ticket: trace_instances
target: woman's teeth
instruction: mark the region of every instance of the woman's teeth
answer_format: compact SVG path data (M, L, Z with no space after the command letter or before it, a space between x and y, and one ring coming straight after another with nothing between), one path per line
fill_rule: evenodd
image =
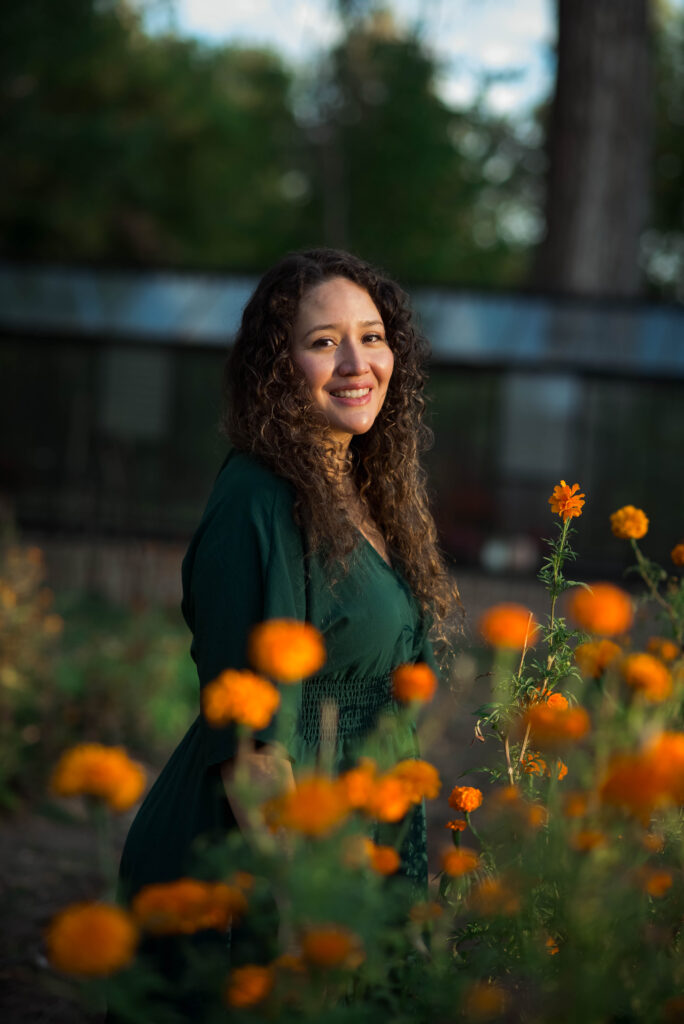
M331 394L336 397L353 398L362 397L369 393L371 389L369 388L364 388L362 389L332 391Z

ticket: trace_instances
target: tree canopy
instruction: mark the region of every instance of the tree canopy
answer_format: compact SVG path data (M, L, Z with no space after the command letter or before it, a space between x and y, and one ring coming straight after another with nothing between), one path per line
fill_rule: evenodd
M257 273L288 249L319 244L345 245L378 262L407 282L513 287L526 282L533 249L542 232L544 153L540 119L495 117L484 101L486 90L469 110L453 110L439 96L440 65L416 32L399 29L389 14L365 3L343 3L345 31L341 42L314 68L293 70L275 53L145 33L140 15L124 0L30 0L7 11L0 45L3 84L0 119L5 144L0 159L0 254L6 259L161 265ZM680 247L683 146L678 128L681 111L681 24L668 12L657 46L657 131L653 211L645 261L654 289L672 290L677 274L662 253Z

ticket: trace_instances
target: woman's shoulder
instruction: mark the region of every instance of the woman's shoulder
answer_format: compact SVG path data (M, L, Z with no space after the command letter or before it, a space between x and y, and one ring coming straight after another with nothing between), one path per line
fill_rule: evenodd
M291 483L280 476L255 457L233 448L228 454L217 476L203 517L204 521L227 517L266 518L285 515L291 517L294 497L294 489Z

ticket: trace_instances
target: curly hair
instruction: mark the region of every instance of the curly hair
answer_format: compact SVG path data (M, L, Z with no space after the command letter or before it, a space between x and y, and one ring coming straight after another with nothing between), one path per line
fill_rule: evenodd
M296 521L305 529L311 551L323 551L329 563L348 569L348 558L360 541L359 531L352 522L339 483L329 469L333 448L324 416L312 399L303 374L291 357L294 324L301 299L312 288L335 277L344 277L367 291L381 315L395 362L384 403L371 428L350 441L347 468L369 517L377 525L436 635L444 638L443 621L461 600L437 548L436 528L428 506L425 471L420 466L419 453L430 445L433 435L422 421L425 406L423 365L428 353L428 344L415 327L407 297L400 287L361 259L342 251L322 248L288 255L265 274L246 306L239 329L225 366L222 429L235 448L252 454L294 485Z

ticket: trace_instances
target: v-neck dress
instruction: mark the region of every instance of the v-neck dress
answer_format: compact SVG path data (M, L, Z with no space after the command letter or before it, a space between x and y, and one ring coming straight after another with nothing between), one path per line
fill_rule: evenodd
M398 709L391 695L391 673L400 664L434 660L418 604L403 576L392 568L361 534L348 571L333 582L321 558L306 556L303 536L293 517L294 488L252 457L234 450L223 465L182 565L183 615L193 635L191 649L202 687L226 668L247 668L247 636L254 625L267 619L285 617L313 623L323 634L328 659L320 672L296 687L289 711L281 711L267 728L254 734L257 742L283 742L296 775L314 765L321 741L321 707L332 700L338 710L332 758L335 773L354 765L364 739L375 729L380 714L396 715ZM125 844L120 868L121 891L129 897L145 884L175 879L193 871L193 845L199 836L215 836L236 825L222 786L220 764L235 755L236 741L234 728L212 729L199 714L169 760L139 810ZM400 849L401 871L421 890L428 884L424 805L414 807ZM414 727L397 715L398 728L389 730L393 758L419 756ZM376 839L391 841L393 825L375 827Z

